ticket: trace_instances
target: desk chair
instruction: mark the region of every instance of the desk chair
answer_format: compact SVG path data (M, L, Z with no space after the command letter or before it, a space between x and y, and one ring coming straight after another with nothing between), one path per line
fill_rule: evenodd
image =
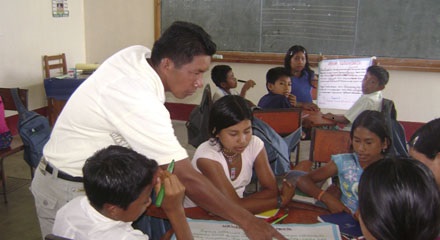
M58 73L62 73L59 75L63 75L67 74L67 67L66 58L64 53L60 53L62 54L54 55L44 55L43 58L45 78L50 78L51 76L51 70L58 70Z
M4 193L4 200L6 204L7 202L6 178L3 162L5 158L23 150L24 150L24 146L19 134L14 134L12 142L9 148L4 149L0 150L0 171L2 186ZM9 110L18 111L13 100L11 90L10 88L0 88L0 95L3 101L5 110ZM28 106L28 89L19 89L19 95L21 100L26 107ZM33 170L31 166L31 176L33 176Z
M60 53L62 54L48 56L48 55L43 56L43 64L44 68L45 78L50 78L51 76L51 71L54 70L58 70L58 75L63 75L67 74L67 67L66 58L64 53ZM65 104L64 100L62 103L55 101L55 99L49 97L47 100L48 117L50 125L53 126L56 120L58 114L61 110Z
M296 131L297 130L302 128L302 120L301 116L302 110L299 108L287 108L283 109L254 109L253 116L263 121L273 128L278 134L284 137ZM296 146L296 156L295 165L299 164L300 141L294 145Z
M313 128L311 136L310 155L309 160L313 162L315 168L320 167L322 163L328 163L331 159L331 155L343 153L347 153L351 152L351 143L350 132L346 131L338 130L323 129L319 128Z

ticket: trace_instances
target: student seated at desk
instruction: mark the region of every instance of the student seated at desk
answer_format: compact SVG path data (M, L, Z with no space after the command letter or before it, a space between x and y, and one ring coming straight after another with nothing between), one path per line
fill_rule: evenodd
M367 67L367 71L362 82L362 91L363 95L351 106L344 115L337 115L330 113L324 114L323 117L334 121L338 123L346 125L346 129L350 129L350 123L352 123L357 116L362 112L366 110L372 110L381 111L382 107L382 99L383 101L382 91L385 87L388 82L389 78L389 74L387 70L380 66L374 66Z
M313 103L313 100L311 91L315 86L311 83L315 78L314 71L310 67L308 56L306 49L303 46L295 45L287 50L284 60L284 66L290 74L290 76L293 88L292 87L291 93L296 97L297 103L297 107L301 107L306 110L319 111L319 107Z
M176 176L159 169L157 162L146 157L130 149L113 145L97 152L87 160L83 168L85 196L77 197L66 204L57 212L53 229L53 233L59 236L74 239L106 240L111 239L150 239L139 230L132 229L131 223L143 214L152 201L150 197L153 186L157 194L162 182L165 189L165 197L162 204L162 208L165 212L171 223L178 239L192 239L192 235L188 225L182 205L185 189Z
M409 158L399 158L397 159L385 159L371 164L364 172L360 180L359 187L359 218L362 231L367 240L383 239L390 240L435 240L439 233L440 219L440 194L433 174L427 166L420 162Z
M358 183L363 171L371 164L383 158L388 151L391 141L383 115L380 112L367 110L361 113L354 122L350 133L352 145L354 153L349 153L334 155L330 158L333 160L321 167L303 176L298 178L297 186L300 190L324 203L332 213L342 212L343 211L354 214L358 207L357 189ZM338 175L339 183L342 194L340 200L316 186L316 183L323 181L330 177Z
M292 84L287 71L284 67L276 67L268 70L266 77L266 87L269 93L260 98L258 104L259 108L266 109L290 108L296 106L296 98L291 92L291 88Z
M432 120L421 127L411 136L409 143L409 152L410 156L419 161L420 161L430 168L434 174L438 185L440 186L440 118Z
M217 87L217 89L214 93L213 98L213 103L219 99L224 96L229 95L239 95L245 97L248 90L256 85L255 81L251 80L246 81L243 86L239 94L235 89L237 86L237 78L235 77L231 67L227 65L216 65L211 71L211 77L213 81Z
M275 177L269 165L264 144L260 139L252 134L252 113L244 98L234 95L227 95L215 102L210 113L209 130L211 134L211 138L207 141L203 143L197 148L192 161L192 166L208 178L224 195L252 213L258 213L272 209L286 206L291 200L294 193L294 189L291 184L283 181L281 192L279 191ZM254 167L262 190L245 197L243 195L246 186L250 183ZM191 207L196 206L187 197L185 200L185 207Z

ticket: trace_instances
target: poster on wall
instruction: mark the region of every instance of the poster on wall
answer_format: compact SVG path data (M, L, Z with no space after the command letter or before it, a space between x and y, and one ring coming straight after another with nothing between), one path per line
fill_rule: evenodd
M362 81L365 75L367 68L372 65L374 57L370 58L335 59L328 60L324 60L319 63L319 70L318 95L317 99L319 108L323 108L345 110L349 109L362 94Z
M67 1L69 0L52 0L52 13L53 17L68 17L69 15L68 5Z

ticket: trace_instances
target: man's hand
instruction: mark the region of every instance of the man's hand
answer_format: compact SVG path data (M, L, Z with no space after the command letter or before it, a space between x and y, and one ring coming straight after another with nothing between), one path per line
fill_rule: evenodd
M253 217L247 221L247 226L241 226L245 232L248 238L252 240L270 240L274 239L283 240L287 240L287 238L282 235L271 225L263 220L255 217Z

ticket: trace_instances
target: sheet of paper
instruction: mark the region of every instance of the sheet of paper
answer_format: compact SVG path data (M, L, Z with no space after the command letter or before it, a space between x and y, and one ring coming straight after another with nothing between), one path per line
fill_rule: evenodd
M203 220L194 220L188 219L189 224L195 240L208 240L212 239L219 240L228 240L232 239L237 240L244 240L248 239L242 229L241 229L235 224L225 221ZM340 233L337 225L326 223L318 223L316 224L275 224L274 227L288 239L305 240L340 240ZM175 239L175 235L174 237L171 239Z
M345 110L349 109L362 93L362 81L365 75L367 67L372 66L373 58L353 58L351 59L340 59L322 60L319 64L319 73L318 90L317 103L320 108L336 109Z

